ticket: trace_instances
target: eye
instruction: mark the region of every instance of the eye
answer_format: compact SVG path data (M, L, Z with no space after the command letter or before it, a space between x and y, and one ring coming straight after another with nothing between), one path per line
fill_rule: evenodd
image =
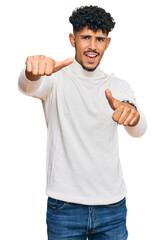
M82 39L89 39L89 36L87 34L86 36L82 36Z
M104 41L104 38L100 37L98 37L97 40L101 42L102 41Z

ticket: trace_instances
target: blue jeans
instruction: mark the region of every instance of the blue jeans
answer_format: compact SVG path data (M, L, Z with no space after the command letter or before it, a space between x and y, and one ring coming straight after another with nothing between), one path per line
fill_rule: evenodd
M128 236L126 225L126 218L127 212L126 201L126 197L119 202L113 204L103 205L85 205L74 203L66 202L48 197L47 204L47 209L46 218L47 228L48 240L101 240L126 240Z

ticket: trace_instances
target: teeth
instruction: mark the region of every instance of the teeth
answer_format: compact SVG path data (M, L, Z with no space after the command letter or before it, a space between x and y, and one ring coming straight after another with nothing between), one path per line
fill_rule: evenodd
M86 56L92 57L96 57L96 55L88 55Z

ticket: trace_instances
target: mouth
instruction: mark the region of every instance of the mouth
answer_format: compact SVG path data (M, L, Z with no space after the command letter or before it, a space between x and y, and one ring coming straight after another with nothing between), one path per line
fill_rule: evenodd
M91 52L87 52L86 54L85 52L85 55L89 62L94 62L95 60L98 56L98 54L96 53Z

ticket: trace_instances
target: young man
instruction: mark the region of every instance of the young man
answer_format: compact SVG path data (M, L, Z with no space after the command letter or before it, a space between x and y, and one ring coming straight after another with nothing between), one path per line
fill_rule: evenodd
M115 76L104 73L100 68L99 64L111 40L107 35L115 26L114 19L103 9L96 6L85 6L75 10L69 19L73 26L73 33L70 33L69 37L71 44L75 49L75 59L68 58L61 62L57 62L50 57L42 56L31 56L26 59L26 67L21 73L19 79L19 87L20 91L27 95L41 99L45 115L48 130L47 149L47 183L46 192L48 196L47 209L47 231L49 240L83 240L87 239L98 240L126 240L128 235L126 224L127 207L126 206L126 187L122 175L122 171L119 157L117 128L118 124L122 124L128 133L134 137L139 137L143 135L146 129L146 121L142 112L136 104L135 98L132 90L127 82L119 79Z

